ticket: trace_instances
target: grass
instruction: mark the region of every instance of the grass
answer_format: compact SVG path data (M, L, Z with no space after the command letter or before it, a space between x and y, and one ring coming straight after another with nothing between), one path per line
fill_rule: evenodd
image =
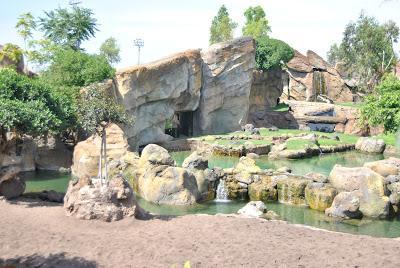
M299 150L304 149L307 147L311 147L311 148L315 147L316 149L316 145L313 143L309 141L301 139L295 139L293 140L288 140L286 143L287 150Z
M400 139L400 134L399 136L394 133L387 133L385 134L381 134L376 137L382 139L383 139L387 145L390 145L395 146L400 144L397 144L397 140Z
M361 107L363 103L361 102L342 102L340 103L335 103L336 105L350 107L356 108L360 108Z
M289 110L289 106L288 105L284 103L281 103L275 106L276 107L271 107L270 111L271 109L271 111L280 112L287 112Z
M328 139L319 139L318 142L320 146L337 146L343 144L344 144L344 142L336 140Z

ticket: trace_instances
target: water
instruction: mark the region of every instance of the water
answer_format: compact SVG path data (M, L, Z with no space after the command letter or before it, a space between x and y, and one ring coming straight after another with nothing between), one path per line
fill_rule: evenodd
M226 181L221 179L217 187L216 194L216 201L219 202L224 202L229 201L228 196L228 192L225 185Z
M282 219L295 224L301 224L328 230L357 234L362 234L380 237L400 237L400 221L379 220L375 221L371 220L355 220L342 222L336 221L331 218L324 215L324 213L300 206L294 206L273 202L275 203L267 203L267 208L276 212ZM288 166L297 174L304 174L313 171L328 174L336 162L345 166L361 166L365 162L383 159L382 155L371 155L354 152L346 152L348 153L327 154L307 159L297 160L279 160L269 161L265 156L257 160L257 164L264 168L278 168L284 166ZM228 214L235 213L246 204L246 201L240 201L220 202L212 201L188 207L157 205L138 198L139 204L146 210L155 214L177 216L191 214ZM27 181L27 187L26 192L39 192L43 190L55 190L59 192L65 192L67 188L70 177L70 173L44 172L30 172L21 174ZM238 162L238 158L234 157L218 156L212 156L209 161L210 167L232 167ZM191 152L177 152L171 154L180 166L184 160ZM223 193L221 189L221 198Z
M310 158L293 160L283 159L271 160L266 156L262 156L256 160L257 165L264 169L277 169L284 166L290 167L295 175L296 174L303 175L310 172L316 172L328 175L336 163L347 167L354 167L361 166L365 163L384 159L383 154L368 154L355 151L346 152L329 154L324 154ZM238 162L240 158L227 156L216 156L212 155L209 159L209 167L212 168L216 167L227 168L234 167ZM172 152L171 154L179 166L180 166L185 158L190 155L191 151L185 151L181 152Z

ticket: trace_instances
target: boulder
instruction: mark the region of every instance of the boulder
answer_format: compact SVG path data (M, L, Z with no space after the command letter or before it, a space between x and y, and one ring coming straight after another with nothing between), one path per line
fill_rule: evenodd
M48 191L46 190L44 191L43 191L39 194L39 198L45 201L53 202L58 203L63 203L64 198L65 194L64 193L60 193L53 190Z
M193 173L189 172L185 169L180 167L166 166L148 166L144 171L138 182L139 195L146 200L157 204L176 205L193 205L200 199L200 195L196 179Z
M73 164L71 168L73 175L79 178L86 177L93 177L97 176L100 151L101 147L101 138L98 134L94 134L86 140L78 143L75 147L73 155ZM127 140L121 128L114 124L110 124L106 129L107 153L107 157L108 161L117 160L121 158L126 154L128 149L128 145Z
M373 138L367 137L362 137L358 139L356 144L355 147L358 150L370 153L383 153L385 149L386 144L385 144L384 140L380 139Z
M331 207L325 210L325 214L329 216L347 219L358 219L363 216L360 210L360 191L354 191L352 192L342 192L337 195L334 199Z
M143 150L140 159L140 164L162 165L175 166L175 162L168 152L167 150L160 146L155 144L148 144Z
M244 200L248 199L248 185L245 183L241 182L234 178L230 176L228 176L225 181L225 185L227 192L227 196L229 200Z
M381 175L385 177L389 176L390 175L398 175L400 172L400 159L398 158L391 157L388 159L365 163L364 166L369 168Z
M202 155L195 151L184 160L182 166L184 168L193 169L197 169L204 170L208 168L208 159L203 155Z
M310 172L305 175L304 176L310 179L314 182L325 183L327 183L329 180L327 176L323 174L314 172Z
M18 174L20 171L19 167L13 166L9 167L2 167L0 171L0 196L4 196L6 199L10 199L15 198L20 196L24 193L25 189L25 181L18 177Z
M238 214L242 215L246 217L255 218L257 218L261 216L265 213L267 212L267 208L265 204L261 201L251 201L248 203L242 208L238 210Z
M389 218L391 210L390 201L389 197L385 196L379 196L375 194L365 195L364 193L362 197L360 200L360 210L363 214L365 216L369 218L378 219L384 219Z
M64 198L64 207L65 211L68 216L74 216L80 219L90 220L95 219L102 220L107 222L120 220L126 217L131 217L142 218L146 216L144 212L137 204L132 190L127 181L122 178L122 176L114 176L109 181L101 183L101 180L97 179L82 178L71 181Z
M248 185L248 194L251 201L261 201L265 202L272 201L277 201L278 199L278 193L276 187L276 182L272 180L271 176L265 175L255 175L255 177L257 177L254 182Z
M239 173L244 173L255 174L261 172L261 168L257 166L255 160L248 157L241 157L239 160L238 164L235 166L234 171L234 172Z
M273 180L275 180L277 185L278 197L278 202L299 205L306 205L305 194L305 188L311 181L305 178L300 176L290 175L279 175L277 176L273 176Z
M334 199L337 194L337 190L330 185L325 183L315 182L308 184L305 189L305 198L306 202L310 207L310 208L315 210L324 211L331 206Z
M24 136L21 138L16 137L14 133L7 133L9 137L3 148L2 152L0 152L0 167L17 167L21 172L28 171L34 171L36 168L35 162L36 146L34 141L32 137L28 136Z

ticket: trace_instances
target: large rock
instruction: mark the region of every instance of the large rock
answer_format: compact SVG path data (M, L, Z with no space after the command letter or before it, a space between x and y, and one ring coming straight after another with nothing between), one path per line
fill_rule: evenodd
M127 182L120 176L115 176L108 181L103 183L98 179L92 179L85 177L71 181L64 199L64 208L68 216L75 216L80 219L87 219L85 220L97 219L109 222L120 220L126 217L130 217L134 216L138 218L142 218L146 216L143 210L137 205L132 189Z
M270 201L276 201L278 200L278 196L276 181L273 180L271 176L267 175L255 175L254 178L255 176L254 182L249 185L248 186L248 194L251 201L261 201L265 202Z
M278 196L278 201L282 203L292 204L299 205L306 205L305 194L305 189L307 185L312 181L303 177L292 175L279 175L274 177L274 181L275 180L277 184Z
M329 216L347 219L351 219L355 218L358 219L362 217L362 214L360 210L360 194L358 190L353 192L342 192L337 195L334 199L331 207L325 210L325 214Z
M193 169L197 169L204 170L208 168L208 160L204 155L200 154L196 151L192 153L183 161L182 166L184 168Z
M385 177L389 176L390 175L398 175L400 172L400 159L398 158L391 157L388 159L365 163L364 166L369 168L381 175Z
M15 167L2 167L0 171L0 196L4 196L6 199L10 199L18 197L24 193L25 189L25 181L24 181L18 177L18 172L19 174L20 170L18 167L14 166Z
M300 101L317 101L319 95L327 96L331 100L340 102L353 101L353 94L340 74L321 57L312 51L308 51L306 56L295 50L295 56L287 63L287 72L289 76L289 86L285 88L282 97L284 99L289 99Z
M265 204L261 201L251 201L248 203L242 208L238 210L238 214L242 215L246 217L255 218L257 218L261 216L267 212L267 208Z
M305 198L306 202L310 207L310 208L315 210L324 211L331 206L335 196L337 195L337 190L330 185L325 183L315 182L314 183L310 183L306 186L305 191Z
M150 144L145 147L138 163L137 169L134 176L137 176L137 188L139 195L148 201L158 204L179 205L191 205L196 203L201 197L195 176L190 170L175 166L175 162L165 149L155 144Z
M358 150L370 153L383 153L383 152L385 149L386 144L385 144L384 140L367 137L362 137L357 140L356 147L354 147Z
M9 133L6 135L10 136L5 144L4 148L0 154L0 167L18 167L22 172L27 171L34 171L36 168L35 162L36 146L34 141L32 137L26 136L21 137L23 138L17 138L13 133Z
M198 113L200 133L221 133L228 132L240 129L240 124L246 121L248 113L250 92L253 76L253 71L255 67L255 41L251 38L242 37L228 42L216 44L207 49L201 51L201 56L204 62L203 67L203 82L202 91Z
M99 159L101 144L101 138L98 134L94 134L86 140L78 143L75 147L73 155L73 159L72 174L78 178L87 177L93 177L97 176L98 170ZM107 127L106 131L107 151L107 157L108 161L117 160L121 158L126 154L128 149L128 145L127 140L121 128L114 124L112 124Z
M390 204L389 199L385 194L385 182L384 177L366 167L352 168L348 168L335 165L330 174L330 183L339 191L344 191L348 192L353 191L359 191L360 206L360 210L364 216L372 218L385 218L389 216L390 209L389 204Z

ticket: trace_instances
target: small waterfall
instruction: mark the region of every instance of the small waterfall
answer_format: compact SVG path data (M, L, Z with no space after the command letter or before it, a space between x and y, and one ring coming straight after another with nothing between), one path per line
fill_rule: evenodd
M221 179L217 187L216 194L216 200L214 201L221 202L227 202L229 201L228 196L228 191L226 187L226 181Z

